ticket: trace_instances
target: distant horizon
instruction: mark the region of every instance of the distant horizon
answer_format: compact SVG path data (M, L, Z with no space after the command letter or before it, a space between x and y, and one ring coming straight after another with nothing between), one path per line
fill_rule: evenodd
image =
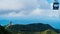
M57 28L54 26L48 23L37 22L27 23L19 23L15 22L15 23L12 21L11 21L13 25L19 24L23 25L32 24L42 23L43 24L47 24L51 26L56 29L60 29L60 27L58 28ZM0 25L4 26L10 24L10 20L7 24L7 22ZM1 22L0 21L0 23L1 23Z

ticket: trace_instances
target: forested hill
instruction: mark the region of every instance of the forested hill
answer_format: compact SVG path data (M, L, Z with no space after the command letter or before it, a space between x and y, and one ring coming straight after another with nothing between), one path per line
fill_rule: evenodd
M38 23L35 23L31 24L24 25L18 24L16 24L8 27L7 29L11 31L17 31L15 32L21 31L25 31L30 32L34 31L32 32L38 32L43 31L49 29L55 30L56 31L53 27L47 24Z

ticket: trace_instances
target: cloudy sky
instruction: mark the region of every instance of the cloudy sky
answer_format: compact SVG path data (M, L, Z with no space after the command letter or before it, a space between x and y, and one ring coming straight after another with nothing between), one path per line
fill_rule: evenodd
M53 4L54 0L0 0L0 23L1 25L5 25L9 23L11 20L13 23L14 24L25 24L36 23L40 23L49 24L55 28L60 29L59 27L60 25L60 21L59 12L60 10L55 10L57 11L53 10L52 9L52 2ZM59 1L60 1L60 0L57 0Z

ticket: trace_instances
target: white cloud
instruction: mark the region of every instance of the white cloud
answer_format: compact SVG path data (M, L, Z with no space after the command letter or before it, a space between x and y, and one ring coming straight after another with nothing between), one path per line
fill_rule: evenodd
M25 12L27 11L22 11L18 13L14 12L3 15L0 16L4 17L2 16L7 17L9 18L10 16L11 18L14 17L22 17L31 18L29 17L33 18L33 17L37 18L41 17L39 18L59 18L59 16L58 11L48 10L46 10L37 8L32 11L30 12L32 13Z
M26 16L26 17L29 17L29 16L40 16L40 17L46 17L47 18L47 17L50 17L51 18L51 17L59 17L57 16L58 15L58 12L57 13L52 11L50 7L52 6L48 4L46 0L40 0L38 1L38 0L0 0L0 9L3 9L6 10L6 9L10 9L8 11L4 11L2 12L1 10L0 13L2 13L2 15L0 15L0 16L5 16L5 17L19 17L20 16L20 17L25 17ZM13 11L9 11L10 10L12 9ZM53 16L52 13L54 14ZM33 10L32 8L34 8ZM55 14L56 16L54 16ZM15 11L15 10L17 10ZM14 9L14 10L13 9ZM22 10L21 10L22 9ZM17 12L18 12L18 13Z
M16 9L14 10L18 9L22 9L28 6L29 4L31 6L32 4L32 6L36 4L36 0L28 0L30 1L26 0L0 0L0 9L6 9L4 10L9 9Z
M29 12L35 8L37 7L37 0L0 0L0 15L1 15L13 12L20 12L24 10L25 11Z
M43 9L50 9L51 6L48 4L47 0L39 0L40 8Z
M14 10L19 9L24 9L32 7L32 8L35 7L33 8L38 7L39 4L41 6L39 7L45 9L43 8L47 9L45 8L50 8L48 2L47 4L47 0L0 0L0 9L6 9L4 10L9 9L16 9ZM44 5L45 3L45 7Z
M16 1L10 0L3 0L1 1L0 2L0 9L6 9L4 10L9 9L18 9L20 6L20 8L24 6L22 4L18 4Z

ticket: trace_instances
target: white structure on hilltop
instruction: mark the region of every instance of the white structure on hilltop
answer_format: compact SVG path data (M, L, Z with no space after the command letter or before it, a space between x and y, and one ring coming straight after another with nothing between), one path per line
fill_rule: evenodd
M12 21L10 21L10 23L4 28L6 29L10 26L14 25L12 23Z
M11 20L10 23L7 25L9 26L13 25Z

